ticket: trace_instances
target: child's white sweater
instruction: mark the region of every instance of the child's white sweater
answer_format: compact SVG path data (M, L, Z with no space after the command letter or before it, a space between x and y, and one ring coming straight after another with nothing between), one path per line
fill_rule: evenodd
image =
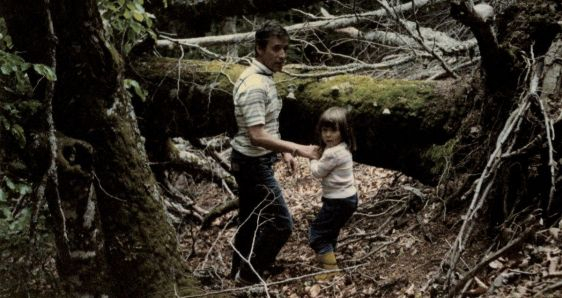
M343 142L331 148L325 149L320 159L318 160L310 160L310 166L312 175L318 178L322 178L321 182L322 186L322 197L332 199L341 199L349 197L353 195L357 192L355 185L353 173L353 162L351 154L346 143Z

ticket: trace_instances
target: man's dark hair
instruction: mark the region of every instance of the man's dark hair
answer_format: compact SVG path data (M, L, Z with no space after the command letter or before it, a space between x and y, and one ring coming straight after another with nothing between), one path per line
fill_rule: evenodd
M267 45L269 38L273 36L280 38L287 37L288 39L289 35L288 33L278 22L270 20L272 21L267 21L262 24L260 28L256 31L255 36L255 46L261 48L259 49L264 49Z

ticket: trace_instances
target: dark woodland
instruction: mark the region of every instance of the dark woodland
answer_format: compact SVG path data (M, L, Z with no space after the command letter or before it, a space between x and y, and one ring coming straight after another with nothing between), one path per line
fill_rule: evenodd
M0 4L0 190L1 297L391 297L557 297L562 295L562 175L559 170L562 159L562 59L562 3L557 0L491 0L487 3L469 0L286 1L210 0L191 1L89 0L3 0ZM290 33L290 53L284 71L274 76L283 105L280 121L282 138L304 144L316 144L315 124L322 111L331 106L347 107L357 141L354 169L361 197L360 207L341 236L341 267L338 277L329 283L315 283L312 277L318 273L305 239L308 222L320 206L318 182L309 176L307 159L299 159L299 173L290 176L280 163L275 168L295 218L296 230L278 259L285 271L253 287L239 287L228 276L237 204L237 186L229 170L229 139L236 131L232 93L233 83L254 55L254 30L267 19L277 19Z

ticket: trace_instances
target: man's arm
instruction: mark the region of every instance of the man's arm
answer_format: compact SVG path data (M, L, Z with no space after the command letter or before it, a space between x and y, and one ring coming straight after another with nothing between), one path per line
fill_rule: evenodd
M272 135L265 131L263 123L262 125L257 125L248 127L248 132L250 140L252 145L259 146L272 151L283 153L290 153L295 156L302 156L310 159L314 159L318 158L318 154L315 145L304 145L276 138L272 136Z

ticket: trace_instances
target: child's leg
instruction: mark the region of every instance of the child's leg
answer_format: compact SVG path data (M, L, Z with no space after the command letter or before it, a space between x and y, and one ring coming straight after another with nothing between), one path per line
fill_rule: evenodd
M358 199L356 194L352 196L344 199L327 199L323 198L323 204L321 209L314 221L311 224L309 235L309 244L316 253L321 254L335 250L338 236L342 228L353 214L357 208Z
M337 214L337 210L335 210L335 206L330 202L332 200L323 199L323 204L319 212L314 220L311 224L309 231L309 244L312 249L318 254L322 254L333 251L333 246L331 239L333 239L334 233L335 232L332 226L333 223Z
M338 237L341 230L349 220L353 214L357 209L358 202L358 198L356 194L352 196L344 199L336 199L337 210L336 208L338 214L335 219L333 224L333 228L335 232L330 240L330 242L334 252L336 250L337 242Z
M323 204L321 209L312 223L309 232L309 244L316 253L316 260L323 270L332 270L338 268L335 255L333 251L333 247L330 239L332 239L334 231L331 226L334 221L334 216L337 215L333 205L325 199L323 199ZM323 273L315 276L314 278L318 281L326 280L329 279L335 275L335 273Z

